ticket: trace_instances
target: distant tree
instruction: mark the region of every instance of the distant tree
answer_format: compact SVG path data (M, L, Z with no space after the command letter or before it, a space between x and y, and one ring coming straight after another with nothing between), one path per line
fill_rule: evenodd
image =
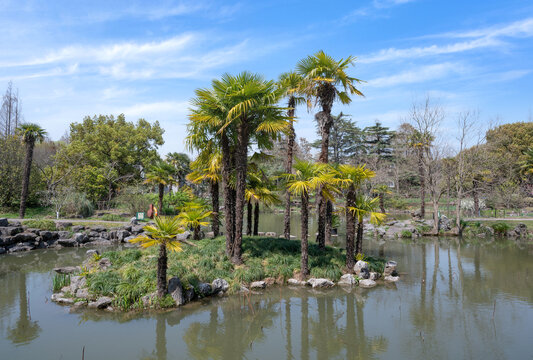
M0 136L0 207L12 207L19 206L21 186L23 176L24 150L24 144L16 136L8 136L4 138Z
M23 121L22 110L22 103L19 97L18 89L13 89L13 85L11 81L8 84L6 91L2 98L2 102L0 108L0 132L3 137L15 134L16 130Z
M20 218L24 218L26 209L26 202L28 197L28 193L34 149L36 142L42 142L46 134L46 131L38 125L28 123L20 126L17 130L18 135L20 136L25 145L26 152L24 166L24 172L23 177L19 215Z
M392 140L394 136L394 131L390 131L388 127L383 127L381 123L376 119L375 125L367 127L364 130L366 146L369 155L376 155L378 163L383 160L387 159L391 159L393 151L392 144Z
M163 215L163 201L165 186L172 184L174 180L172 175L174 170L174 167L166 162L160 161L152 166L151 165L146 175L145 183L150 184L157 186L159 199L158 209L159 211L159 215Z
M180 188L185 185L186 175L191 172L190 165L191 160L187 154L183 153L172 152L166 155L166 161L170 164L175 167L175 176L177 180L178 185Z

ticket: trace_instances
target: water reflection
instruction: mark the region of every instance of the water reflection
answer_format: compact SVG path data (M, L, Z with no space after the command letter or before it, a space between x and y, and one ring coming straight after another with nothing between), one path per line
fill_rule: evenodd
M9 327L7 333L7 338L13 343L19 345L28 343L39 336L41 329L37 321L32 321L29 305L28 292L26 284L26 273L18 273L14 276L20 280L16 282L18 289L18 299L19 311L18 318L14 326ZM15 289L9 288L4 290L10 291Z

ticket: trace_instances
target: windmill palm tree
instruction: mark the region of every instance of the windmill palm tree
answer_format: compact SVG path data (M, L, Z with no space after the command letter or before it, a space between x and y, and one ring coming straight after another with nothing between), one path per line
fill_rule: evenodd
M357 219L357 236L355 249L357 254L362 254L363 252L362 244L363 240L363 234L364 226L363 222L365 217L369 217L372 224L376 225L380 225L385 220L387 215L383 213L376 211L380 202L378 197L373 198L365 195L358 195L355 200L355 203L353 207L351 206L346 209L353 213Z
M292 169L295 139L295 133L293 123L295 120L295 114L296 106L305 102L305 99L302 95L302 90L305 86L303 82L303 77L299 74L295 72L288 72L280 75L278 82L278 86L283 89L284 95L288 100L287 108L287 116L290 121L287 133L287 157L285 167L285 173L291 173ZM290 226L291 204L291 195L290 191L286 190L285 195L284 231L284 236L288 241L290 238Z
M420 190L420 215L422 219L425 217L425 192L426 188L425 181L426 176L425 169L424 156L425 152L430 146L433 140L434 140L431 134L423 132L413 129L410 135L408 145L415 150L417 158L419 176Z
M339 165L338 172L338 176L341 182L346 189L346 203L345 207L346 225L346 266L349 271L352 271L355 264L355 228L357 213L352 210L356 208L357 200L357 192L363 183L375 176L375 173L369 169L367 169L365 165L358 166L346 165Z
M19 217L24 218L26 209L26 205L28 194L34 148L36 142L42 142L47 134L45 130L36 124L28 123L30 124L22 124L17 130L18 135L20 136L25 145L26 150L23 179L19 212Z
M389 187L390 186L383 184L382 184L375 186L372 190L372 191L375 195L376 193L379 198L379 206L382 213L385 213L384 200L386 194L392 194L392 192Z
M174 174L177 178L179 187L185 186L186 175L190 172L190 159L188 155L184 153L171 152L166 155L166 162L172 165L175 169Z
M210 223L204 220L210 216L211 216L212 212L207 210L203 207L188 207L181 211L178 217L183 227L193 229L193 240L200 240L200 231L202 226L206 226Z
M300 196L301 202L301 275L303 279L310 274L308 263L308 231L309 209L309 203L310 193L314 191L326 183L329 177L325 175L328 171L328 166L325 164L297 160L293 166L295 172L283 175L287 181L287 188L294 196ZM330 194L326 192L324 195L327 198L331 198Z
M211 228L215 237L219 236L220 223L219 220L219 213L220 209L219 204L219 184L221 180L221 156L220 152L202 151L195 160L190 164L193 171L186 176L186 179L194 183L198 183L206 180L209 184L212 210L211 211Z
M174 182L173 176L172 175L175 170L173 166L163 161L159 161L159 162L151 166L146 174L145 183L150 184L156 185L158 188L158 194L159 198L158 209L160 216L163 212L163 202L164 192L165 186L170 185Z
M278 138L281 132L286 131L288 124L288 120L284 113L284 109L277 104L282 94L273 81L266 81L259 75L247 72L243 72L235 76L226 74L219 80L213 80L211 90L196 90L197 97L193 100L194 108L190 117L189 135L191 143L195 142L194 138L216 138L222 152L222 174L225 197L225 208L231 209L234 204L234 214L229 209L226 218L226 231L231 234L226 240L226 251L234 264L242 264L242 250L243 220L245 201L246 178L248 163L248 149L254 142L259 149L272 147L272 140ZM230 179L233 171L235 175L235 190L232 205Z
M247 234L257 236L258 234L259 219L260 213L260 205L261 203L268 207L275 204L279 203L279 198L272 189L266 178L262 178L262 174L252 173L249 176L248 185L246 191L245 197L248 205ZM254 208L253 213L253 223L252 220L252 207ZM252 227L252 222L253 224L253 230Z
M344 104L349 104L351 101L350 95L354 95L363 96L362 92L356 88L356 84L361 83L362 81L347 74L347 69L353 65L355 61L355 57L349 56L345 59L336 60L322 51L320 51L315 54L307 57L299 61L296 67L297 73L301 75L306 81L306 86L304 90L309 98L314 99L314 103L318 103L322 110L318 112L315 116L319 129L322 140L319 161L323 163L328 163L329 138L331 128L333 121L331 114L333 103L337 100ZM318 232L317 241L320 248L325 248L325 231L327 206L319 191L318 206Z
M159 246L159 253L157 267L157 293L158 297L163 297L167 292L167 249L174 252L182 251L181 243L176 239L177 235L184 232L184 230L181 225L181 220L177 217L163 217L159 216L154 218L156 224L143 227L145 233L131 240L132 243L139 243L144 249L153 246Z

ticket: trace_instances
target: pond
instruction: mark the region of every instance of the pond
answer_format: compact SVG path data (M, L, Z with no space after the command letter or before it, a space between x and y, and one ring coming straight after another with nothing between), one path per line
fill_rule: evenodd
M390 359L531 359L533 354L531 343L533 316L533 245L518 246L508 241L461 242L457 239L421 239L415 243L388 242L384 245L366 239L366 253L375 255L381 250L387 258L398 260L401 279L397 284L382 285L372 289L345 289L337 287L326 291L316 291L306 288L273 287L263 292L247 296L239 295L210 299L167 312L121 314L87 310L77 313L49 301L51 294L52 268L59 265L77 265L84 259L86 249L39 250L17 255L0 256L0 359L79 359L88 359Z

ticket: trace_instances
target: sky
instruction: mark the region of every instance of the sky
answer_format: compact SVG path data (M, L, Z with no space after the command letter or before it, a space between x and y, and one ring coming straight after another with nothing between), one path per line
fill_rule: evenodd
M452 139L457 131L457 113L472 109L479 114L479 126L484 129L491 124L531 120L533 108L533 1L499 0L439 1L433 0L307 1L138 1L48 1L0 0L0 93L4 92L9 80L19 90L25 121L41 124L55 141L64 135L72 122L81 122L85 116L124 113L129 122L142 118L151 122L158 121L165 130L165 142L159 152L184 151L189 102L196 88L209 87L211 80L227 72L235 74L245 70L262 74L268 79L276 79L280 73L292 70L300 59L321 49L339 60L353 54L357 59L349 74L366 82L358 86L365 96L354 98L349 106L334 105L333 112L349 114L359 127L371 126L376 120L393 129L407 119L410 106L428 96L445 110L447 116L441 127L442 133ZM312 140L317 138L314 117L315 109L297 108L296 136Z

